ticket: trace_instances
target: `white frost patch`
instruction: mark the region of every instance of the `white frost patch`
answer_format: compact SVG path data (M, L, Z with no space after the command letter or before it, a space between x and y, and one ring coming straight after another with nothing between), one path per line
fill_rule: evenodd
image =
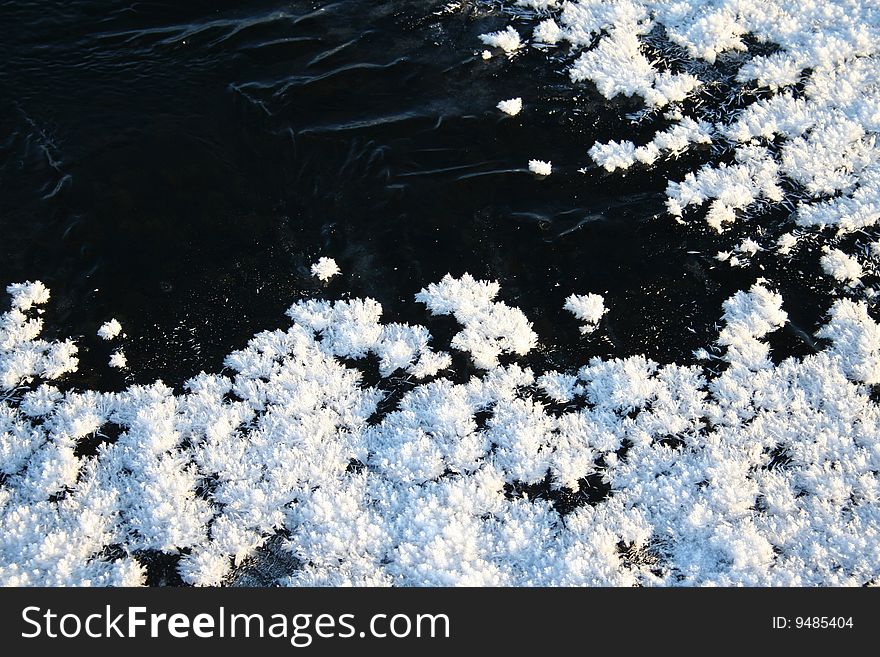
M586 295L570 295L566 300L564 308L585 323L581 328L581 332L585 334L592 332L600 322L602 317L607 311L604 304L603 296L591 293Z
M29 312L43 312L39 307L49 301L49 291L40 281L9 285L6 290L11 296L11 309L0 316L0 389L12 389L21 384L26 384L38 377L49 380L59 378L78 369L78 349L72 341L50 342L38 339L43 323L41 318L29 316Z
M878 494L880 411L864 384L880 382L880 331L864 304L838 300L819 336L831 342L824 352L771 365L763 338L786 321L779 296L758 284L726 301L719 344L726 346L728 366L721 374L694 366L660 365L642 357L591 361L576 373L549 371L539 377L515 364L490 367L460 383L440 378L408 388L395 408L369 423L385 393L340 359L370 349L393 365L410 361L430 336L419 327L380 323L378 304L365 300L299 302L290 310L295 322L288 329L262 332L226 359L226 375L199 374L178 395L159 382L114 393L66 391L41 382L19 391L0 402L0 582L4 585L143 585L142 549L182 557L177 570L185 582L198 585L228 584L236 566L280 532L302 568L278 575L284 585L518 585L566 586L701 585L799 586L864 585L880 574ZM466 330L483 331L491 352L512 335L534 342L523 313L495 301L499 285L465 275L428 286L419 296L435 314L454 314ZM48 351L37 328L4 350L4 359ZM93 456L75 456L78 443L102 435L111 422L117 429ZM594 489L597 474L611 491L604 499L588 497ZM22 311L15 308L1 318L3 327L20 325ZM567 406L562 412L545 409L542 395ZM556 495L576 503L559 506Z
M556 45L563 36L563 32L554 19L546 19L539 24L535 29L533 35L534 41L541 44Z
M778 184L778 165L765 148L759 147L740 148L736 154L736 163L729 165L723 163L715 167L707 164L695 174L690 172L681 183L670 182L667 189L667 209L675 216L681 216L688 205L700 205L711 199L705 221L709 226L720 232L737 220L737 210L743 210L763 198L773 201L781 200L782 192Z
M520 310L494 300L500 289L498 283L476 280L467 273L457 280L447 273L440 283L433 283L418 293L415 298L426 305L433 315L452 314L464 329L453 337L450 346L470 353L475 365L480 368L487 369L497 366L499 355L507 353L525 356L537 343L537 338L528 319Z
M112 354L109 360L109 366L116 368L123 369L127 367L127 360L122 350L118 350Z
M571 401L580 390L577 376L551 371L538 378L537 383L544 393L554 401L562 403Z
M856 303L846 298L836 301L830 312L830 321L816 335L831 341L832 345L828 351L841 359L844 370L850 379L871 385L880 384L880 327L870 316L864 303Z
M113 318L102 324L97 333L98 336L107 341L111 340L119 336L122 330L121 324L114 318Z
M537 10L546 10L557 7L559 4L559 0L516 0L516 4L519 6L528 7Z
M737 247L737 251L744 254L749 255L754 255L759 252L761 248L759 244L751 238L745 238Z
M589 153L590 157L607 171L612 172L618 169L626 169L633 165L636 161L635 154L636 148L635 143L625 140L619 142L613 141L606 143L596 143L590 148Z
M859 262L854 258L837 249L825 247L821 258L820 263L824 272L835 279L850 286L854 286L860 283L860 279L863 274L863 270Z
M663 156L677 157L686 151L691 144L711 144L713 129L707 122L693 120L689 117L684 117L666 131L656 133L651 141L644 145L637 147L630 141L595 143L589 151L591 158L598 164L610 172L615 170L628 168L637 162L650 166Z
M517 97L512 99L501 101L496 105L498 109L506 114L513 116L519 114L523 106L522 98Z
M792 233L785 233L777 239L777 251L782 255L789 255L798 242L797 237Z
M50 297L50 292L41 281L29 282L13 284L7 286L6 290L11 296L11 303L13 308L23 312L30 310L33 306L37 306L46 304Z
M520 49L522 45L521 37L515 28L509 26L504 30L480 35L480 40L486 45L499 48L510 56Z
M750 370L755 371L771 367L769 356L769 345L761 340L765 336L783 326L787 320L787 315L782 309L782 297L757 284L747 292L739 292L725 302L723 320L725 324L719 335L718 344L727 347L726 360L734 365L741 365Z
M311 266L311 274L322 281L326 281L335 276L342 273L334 259L326 257L321 257L318 261Z
M536 160L529 160L528 165L531 172L540 176L549 176L552 172L552 166L551 162Z

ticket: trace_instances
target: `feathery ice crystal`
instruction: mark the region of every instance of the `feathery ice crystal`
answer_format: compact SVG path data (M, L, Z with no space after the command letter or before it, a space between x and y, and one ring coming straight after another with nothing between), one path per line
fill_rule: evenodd
M564 308L584 322L584 326L581 327L581 332L586 334L593 331L600 322L602 317L607 311L604 305L604 300L602 296L596 294L578 295L572 294L566 300Z
M481 35L480 39L486 45L499 48L510 56L522 47L521 35L512 26L508 26L505 30Z
M340 269L334 259L326 257L321 257L318 261L311 266L311 274L322 281L326 281L335 276L341 273Z
M282 543L300 565L272 575L285 585L858 585L875 581L880 573L880 411L867 386L880 382L880 330L861 301L838 300L818 336L829 342L825 351L772 364L766 337L786 323L781 297L760 283L726 301L718 345L726 349L724 371L655 363L640 356L609 360L595 358L577 371L536 374L518 364L498 365L498 354L525 355L537 339L523 313L496 300L500 286L465 275L429 285L417 296L434 314L452 314L463 327L451 346L469 353L481 370L459 384L442 376L449 356L431 351L424 327L382 323L380 304L368 299L298 302L290 308L291 327L260 333L226 359L227 374L198 374L177 394L160 382L115 393L63 389L63 374L75 367L71 344L40 341L40 320L30 317L49 294L39 283L10 287L13 307L0 318L0 474L0 583L7 585L136 585L144 582L144 557L156 551L179 557L178 571L186 583L209 585L232 581L238 564L273 541ZM377 413L386 387L401 370L413 379L395 407ZM380 358L383 380L367 385L354 362L370 354ZM603 305L589 295L568 301L582 319L599 319ZM79 446L98 437L98 449L77 455ZM567 406L552 412L544 399Z
M114 318L101 325L97 333L98 336L107 341L111 340L119 336L122 330L121 324Z

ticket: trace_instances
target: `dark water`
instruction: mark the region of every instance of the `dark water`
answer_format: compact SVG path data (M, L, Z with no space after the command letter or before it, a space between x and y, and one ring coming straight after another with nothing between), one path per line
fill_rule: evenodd
M738 242L736 231L722 240L704 230L679 226L663 213L664 186L711 157L704 151L649 171L609 175L590 166L587 150L596 139L649 139L657 124L635 129L624 116L638 104L603 100L587 85L574 89L565 74L566 55L527 51L511 62L501 55L483 62L478 35L510 22L489 3L466 3L458 13L442 13L444 3L419 0L312 2L0 2L0 4L0 282L41 279L53 289L46 334L79 336L84 368L76 383L107 388L156 379L176 384L201 370L220 370L223 356L259 330L286 325L283 311L294 300L308 296L372 296L384 304L387 318L431 324L411 295L448 272L501 280L503 299L527 312L543 342L535 364L563 367L582 363L587 357L644 353L661 361L688 360L691 351L712 341L722 300L762 275L780 283L794 321L809 333L820 318L815 265L783 271L770 255L745 271L714 262L715 252ZM580 338L574 318L561 310L565 298L570 293L602 292L612 313L591 339ZM110 349L94 336L98 325L113 315L124 324L130 373L117 373L105 366ZM308 266L321 255L334 256L345 274L324 287L309 275ZM779 356L809 349L791 330L773 343ZM553 160L554 174L541 180L526 171L529 158ZM495 104L522 95L526 109L517 117L503 116ZM767 215L762 230L771 237L780 232L783 216Z

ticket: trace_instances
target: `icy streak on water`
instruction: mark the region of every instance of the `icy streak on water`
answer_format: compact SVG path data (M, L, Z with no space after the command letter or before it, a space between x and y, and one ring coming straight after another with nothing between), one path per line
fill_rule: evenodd
M282 325L282 312L293 299L321 294L371 296L383 303L387 320L428 321L402 300L448 272L499 280L508 298L532 318L544 343L536 355L561 368L594 355L646 354L665 362L687 360L692 349L709 341L722 299L753 282L752 274L715 267L708 239L676 227L662 211L667 170L610 177L593 168L581 174L589 144L634 129L623 117L632 107L607 102L588 88L572 89L562 66L527 48L512 61L502 56L483 62L479 34L504 28L509 20L482 3L468 3L457 13L442 12L445 3L422 0L295 2L230 3L6 2L0 12L0 88L11 90L0 102L0 280L42 279L54 290L55 335L81 334L82 372L104 372L77 383L91 387L122 387L127 376L178 383L201 370L218 371L223 356L257 331ZM588 339L577 339L577 323L561 309L568 294L602 293L610 310L601 328ZM95 328L115 315L130 331L125 351L133 375L107 371L108 350L95 339ZM309 266L322 254L334 257L345 274L323 286L309 274ZM804 303L792 315L810 334L818 317L804 293ZM553 160L553 175L543 180L526 171L529 159ZM523 97L523 111L510 118L495 109L500 99ZM776 346L778 355L806 349L796 330ZM673 164L687 171L694 161Z

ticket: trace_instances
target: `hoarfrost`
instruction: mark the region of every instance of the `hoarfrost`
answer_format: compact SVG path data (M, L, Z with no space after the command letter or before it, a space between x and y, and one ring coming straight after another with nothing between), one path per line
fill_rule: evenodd
M529 160L528 165L531 172L541 176L549 176L552 172L552 166L551 162L536 160Z
M97 333L98 336L107 341L112 340L120 334L122 330L121 324L114 318L102 324Z
M480 35L480 40L486 45L499 48L510 56L520 49L522 45L521 37L515 28L509 26L504 30Z
M326 257L321 257L318 261L311 266L311 274L322 281L326 281L335 276L341 273L339 268L334 259Z
M497 105L498 109L508 115L513 116L519 114L523 106L522 98L517 98L501 101Z
M178 572L185 582L200 585L226 584L242 561L278 536L300 565L276 575L285 585L857 585L875 580L880 570L878 491L880 412L867 387L880 381L880 330L861 301L838 300L818 336L829 341L825 351L773 365L765 339L786 322L781 296L758 284L726 301L718 344L726 348L727 367L720 373L696 366L660 365L643 357L591 361L577 372L548 371L537 377L522 366L485 363L485 371L458 383L442 377L409 388L394 409L372 420L384 393L341 359L372 352L386 361L385 375L414 362L448 359L425 349L430 337L422 327L381 323L381 307L368 300L298 302L291 309L292 327L257 334L245 348L228 356L225 375L199 374L178 395L160 382L115 393L79 392L36 382L0 404L0 582L7 585L135 585L144 583L143 551L158 551L179 558ZM525 354L536 339L523 313L496 301L500 286L465 275L430 285L417 296L434 314L453 314L490 352ZM38 328L4 348L4 359L69 349L41 341ZM3 326L19 326L29 319L18 303L0 319ZM93 455L77 455L79 446L98 434L105 438ZM598 304L580 304L580 315L596 320ZM539 395L567 406L551 413ZM117 426L117 439L103 435L107 425Z

